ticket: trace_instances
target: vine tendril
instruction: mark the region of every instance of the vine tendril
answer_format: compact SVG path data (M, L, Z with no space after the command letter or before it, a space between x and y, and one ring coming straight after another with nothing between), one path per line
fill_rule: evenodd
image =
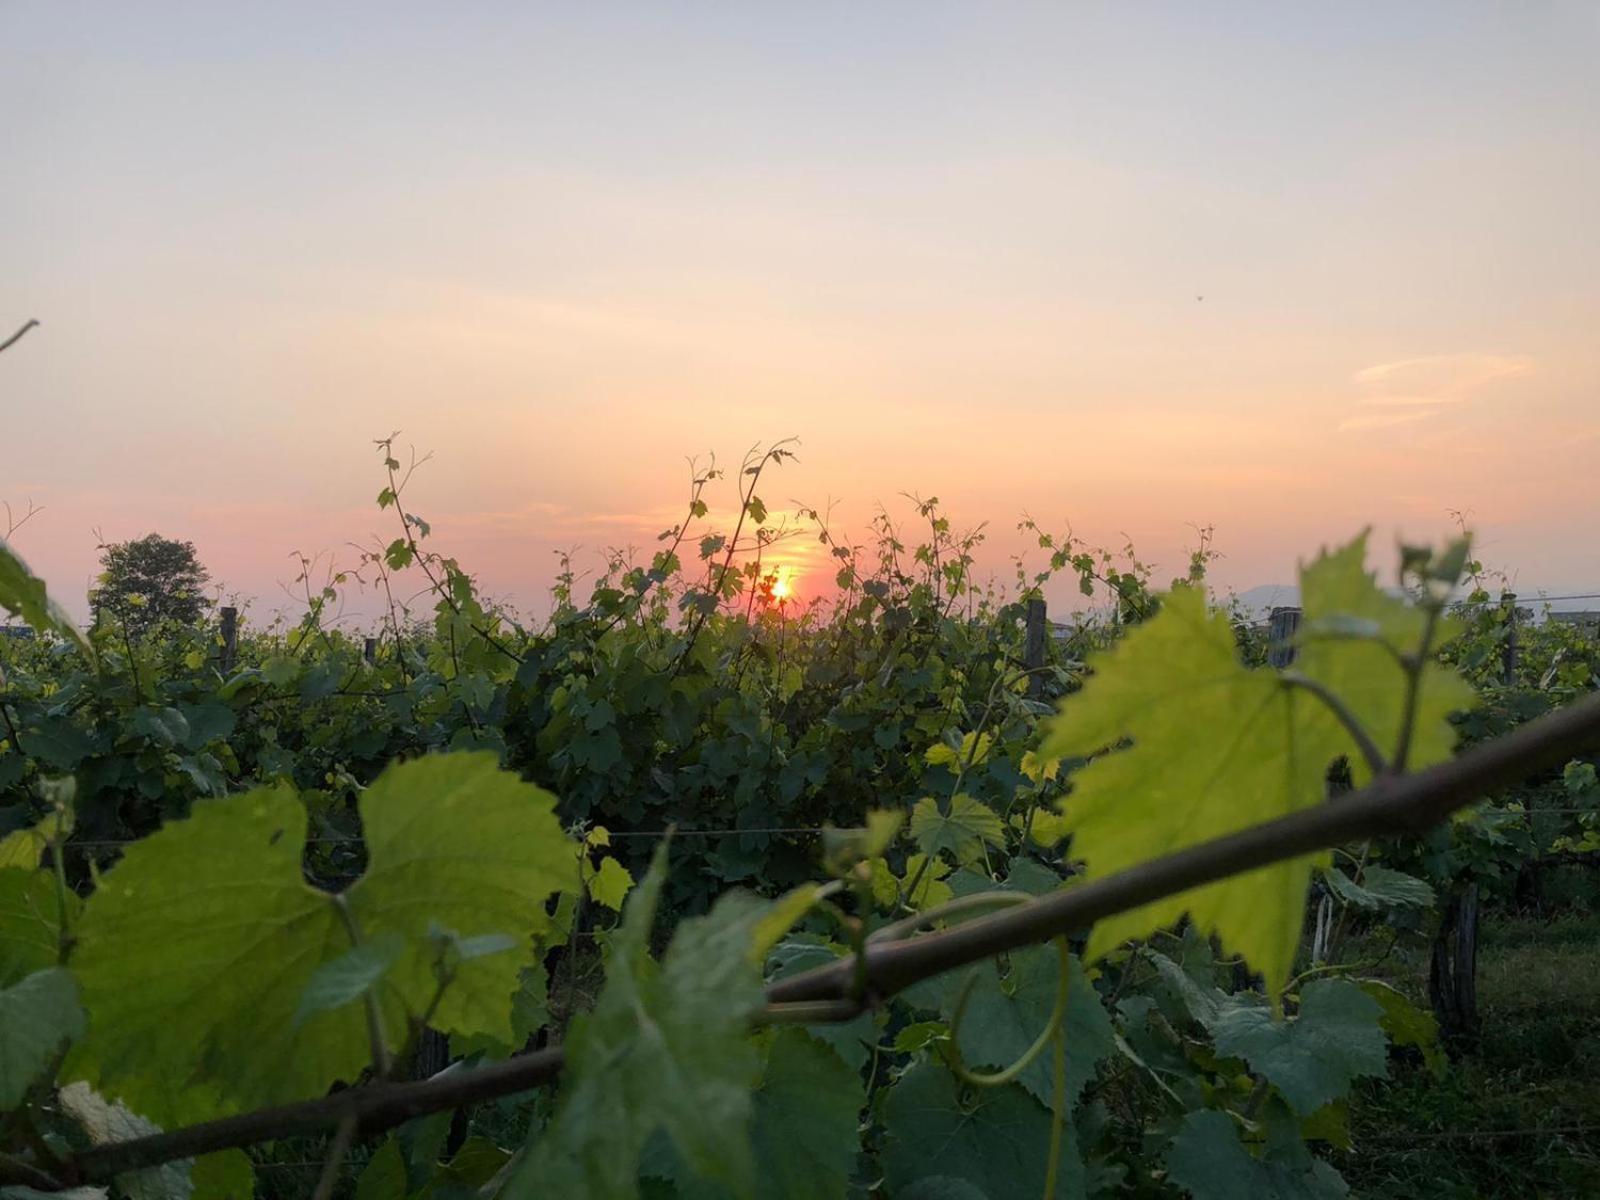
M1070 963L1066 939L1059 936L1051 940L1058 953L1059 973L1054 1007L1045 1027L1033 1043L1017 1060L1000 1071L989 1073L972 1071L961 1059L959 1048L959 1028L976 979L976 973L969 973L961 988L950 1022L950 1032L946 1048L947 1064L957 1078L970 1085L980 1087L998 1087L1013 1081L1036 1060L1057 1033L1063 1022L1066 1010Z

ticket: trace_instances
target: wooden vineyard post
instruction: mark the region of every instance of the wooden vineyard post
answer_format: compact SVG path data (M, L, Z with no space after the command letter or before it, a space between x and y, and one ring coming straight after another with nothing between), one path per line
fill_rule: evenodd
M1476 1038L1479 1024L1476 997L1476 965L1479 891L1476 882L1454 889L1441 914L1440 926L1434 942L1430 967L1429 998L1442 1035L1447 1042L1469 1043Z
M1047 608L1044 598L1035 597L1027 600L1024 648L1024 668L1029 672L1027 684L1027 696L1033 700L1042 700L1044 691L1044 675L1042 670L1046 662Z
M1510 592L1502 592L1501 602L1505 612L1506 629L1502 647L1502 681L1505 686L1514 686L1520 663L1520 653L1517 602L1517 594Z
M363 657L365 662L370 665L375 663L377 638L369 636L364 639L363 652Z
M220 629L222 644L220 655L221 672L225 675L229 674L234 668L237 656L238 610L233 606L226 606L220 609Z
M1292 664L1296 655L1294 639L1301 623L1302 609L1294 606L1279 606L1271 609L1269 616L1269 636L1268 659L1270 665L1277 668L1286 668Z

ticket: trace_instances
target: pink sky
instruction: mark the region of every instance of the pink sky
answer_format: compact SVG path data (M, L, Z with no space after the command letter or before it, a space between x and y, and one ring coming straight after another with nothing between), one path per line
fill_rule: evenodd
M157 532L195 540L215 578L273 608L296 550L337 552L383 528L372 439L394 430L436 457L417 478L414 507L489 590L537 611L560 545L653 544L681 507L689 454L735 460L752 443L796 434L802 455L762 489L770 508L837 499L836 519L856 532L904 490L940 496L957 525L991 522L986 562L1007 577L1021 511L1180 570L1193 523L1216 525L1223 586L1289 581L1297 556L1375 523L1382 539L1439 537L1468 509L1487 558L1528 586L1600 592L1600 336L1598 21L1584 6L1361 8L1310 17L1254 8L1202 23L1181 8L808 8L755 11L486 7L448 18L432 7L232 13L175 3L128 11L21 2L0 9L0 105L27 118L8 123L0 337L31 316L44 324L0 359L0 499L45 506L16 543L74 609L95 570L95 540Z

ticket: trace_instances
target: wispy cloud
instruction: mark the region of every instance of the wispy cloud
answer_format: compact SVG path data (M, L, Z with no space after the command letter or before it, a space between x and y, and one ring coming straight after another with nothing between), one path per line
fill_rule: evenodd
M1340 432L1378 429L1426 421L1472 399L1491 383L1532 371L1534 361L1527 356L1472 353L1413 357L1369 366L1356 372L1352 381L1363 394L1355 400L1358 410L1338 425Z
M1385 412L1376 412L1354 415L1344 420L1338 427L1340 431L1355 431L1380 429L1415 423L1425 420L1434 415L1433 410L1417 409L1409 411Z

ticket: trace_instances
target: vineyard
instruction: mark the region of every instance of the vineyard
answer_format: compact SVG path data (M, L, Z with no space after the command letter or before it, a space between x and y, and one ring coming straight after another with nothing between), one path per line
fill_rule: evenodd
M0 643L0 1196L269 1197L881 1197L897 1199L1412 1196L1382 1167L1384 1106L1448 1093L1481 1051L1477 932L1490 914L1588 910L1600 844L1600 642L1578 625L1516 623L1465 542L1388 554L1359 537L1304 560L1298 629L1278 640L1209 593L1204 539L1179 579L1024 521L1038 552L1002 591L977 576L978 533L960 535L936 500L917 501L907 526L882 513L860 546L808 509L802 527L780 527L759 495L790 449L758 449L734 473L702 468L652 556L614 555L592 579L566 561L546 619L530 622L488 599L415 508L412 467L389 438L379 443L378 515L391 529L342 570L301 559L302 617L270 624L101 619L85 634L24 564L27 529L0 545L0 604L35 631ZM1530 1193L1580 1195L1600 1176L1599 1131L1568 1121ZM836 574L828 600L802 606L783 595L769 564L787 536L818 542ZM1078 586L1088 607L1042 643L1028 608L1058 576ZM353 632L335 618L352 593L380 602L382 622ZM712 528L712 500L733 493L732 527Z

